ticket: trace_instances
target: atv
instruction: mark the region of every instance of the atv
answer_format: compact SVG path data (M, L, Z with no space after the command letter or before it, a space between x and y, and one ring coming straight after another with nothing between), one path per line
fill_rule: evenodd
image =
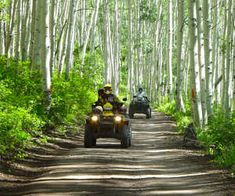
M137 113L141 113L146 115L146 118L151 118L151 110L149 102L150 102L146 96L142 97L133 96L133 98L129 106L129 116L130 118L134 118L134 114Z
M89 116L87 117L85 126L84 143L84 147L89 148L93 146L96 146L96 140L99 138L115 138L121 141L121 147L126 148L130 147L131 145L131 137L132 137L129 119L128 115L127 115L125 110L119 108L122 108L120 104L113 104L109 102L108 102L101 106L95 106ZM125 100L127 99L122 99Z

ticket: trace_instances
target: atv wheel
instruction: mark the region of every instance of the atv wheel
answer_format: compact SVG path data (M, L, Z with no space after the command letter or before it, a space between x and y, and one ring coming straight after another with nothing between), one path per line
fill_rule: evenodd
M92 141L92 146L96 146L96 139L94 137Z
M146 115L146 118L151 118L151 108L148 108Z
M129 116L132 120L134 118L134 114L133 113L129 113Z
M134 118L133 106L130 105L129 108L128 112L129 118Z
M84 147L88 148L92 147L93 143L94 145L94 140L91 128L90 127L87 123L85 127L84 142Z
M131 137L130 128L126 125L123 126L123 127L121 139L121 147L124 148L128 148L131 144Z

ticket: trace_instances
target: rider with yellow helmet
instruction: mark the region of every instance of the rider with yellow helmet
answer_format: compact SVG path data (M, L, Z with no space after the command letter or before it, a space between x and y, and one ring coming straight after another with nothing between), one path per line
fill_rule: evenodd
M118 98L117 96L112 93L112 85L110 84L105 84L103 88L104 89L103 102L104 103L108 102L113 103L121 103L121 102Z

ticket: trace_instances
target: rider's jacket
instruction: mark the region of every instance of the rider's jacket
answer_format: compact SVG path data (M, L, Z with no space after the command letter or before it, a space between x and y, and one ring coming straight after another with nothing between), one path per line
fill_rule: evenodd
M140 101L144 100L145 94L145 92L143 91L141 92L137 92L136 96L139 101Z
M116 103L120 103L120 104L122 103L118 98L116 95L112 94L104 94L103 96L99 96L98 100L96 101L96 105L98 105L102 106L106 103L109 102L113 105Z

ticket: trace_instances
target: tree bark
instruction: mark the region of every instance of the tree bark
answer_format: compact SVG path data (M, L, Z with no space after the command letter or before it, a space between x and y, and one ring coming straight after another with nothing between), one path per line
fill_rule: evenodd
M181 56L182 50L183 29L184 25L184 0L178 0L178 17L177 36L177 78L176 103L176 107L178 111L182 111L185 112L185 108L184 103L182 96L182 85L183 75L184 69L182 65L182 60Z
M206 97L207 115L210 116L211 116L212 112L212 64L211 55L210 36L210 29L209 27L210 23L209 18L209 14L208 14L210 10L209 8L209 4L208 0L203 0L203 21L204 39L204 47L205 61L206 87Z

